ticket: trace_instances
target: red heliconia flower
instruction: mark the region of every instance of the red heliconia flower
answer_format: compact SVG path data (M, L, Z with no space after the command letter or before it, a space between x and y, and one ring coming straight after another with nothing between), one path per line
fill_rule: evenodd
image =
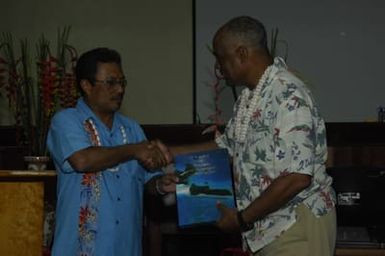
M76 103L77 98L78 98L76 86L76 82L73 74L67 72L64 76L63 80L60 87L58 89L59 93L59 97L61 106L65 108L70 107L74 107Z
M220 95L223 90L220 83L222 78L218 76L219 75L215 73L215 80L212 84L208 84L208 86L210 86L214 92L214 113L210 115L209 115L208 119L217 126L220 126L224 124L224 121L222 117L222 111L219 107L219 105Z
M46 117L48 117L52 115L55 109L55 105L56 83L56 63L54 62L55 58L49 57L48 60L42 62L41 65L40 82L41 97L43 108Z
M47 152L45 144L47 131L48 131L50 120L55 111L62 107L73 106L74 99L77 95L71 88L76 87L73 76L73 72L77 58L76 50L67 44L68 36L70 28L68 27L61 31L59 29L58 44L61 49L57 49L60 55L56 56L51 55L50 43L43 35L39 40L37 50L38 62L36 63L37 67L37 79L35 80L30 68L25 64L30 62L29 58L35 54L29 54L29 45L27 40L21 40L21 57L17 56L13 46L11 34L7 34L2 38L0 38L0 95L7 97L10 109L14 116L16 126L20 127L17 133L18 139L18 144L30 146L28 153L45 155ZM72 71L66 72L66 66L70 66ZM37 81L36 85L33 81Z

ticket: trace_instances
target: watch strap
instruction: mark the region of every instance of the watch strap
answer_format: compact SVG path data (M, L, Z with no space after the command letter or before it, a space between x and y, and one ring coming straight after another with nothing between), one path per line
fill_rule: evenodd
M237 218L239 225L241 231L244 232L251 230L254 227L253 223L246 223L244 220L242 215L243 211L244 210L241 210L237 212Z

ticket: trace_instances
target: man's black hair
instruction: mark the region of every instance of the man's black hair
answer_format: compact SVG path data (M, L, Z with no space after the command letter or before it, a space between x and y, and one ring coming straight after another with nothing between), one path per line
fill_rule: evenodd
M98 63L117 63L121 68L121 59L120 55L117 51L107 48L103 47L101 48L96 48L86 52L81 55L78 60L76 66L75 71L77 84L80 91L83 94L80 84L81 80L87 80L93 84L94 82L98 67Z

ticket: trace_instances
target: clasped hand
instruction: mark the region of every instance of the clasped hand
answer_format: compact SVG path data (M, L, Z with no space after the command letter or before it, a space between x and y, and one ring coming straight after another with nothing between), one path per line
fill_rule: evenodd
M166 166L172 162L172 156L170 152L166 146L162 142L158 140L154 140L150 141L143 142L138 144L139 148L136 154L136 159L140 162L142 166L149 170L154 170Z
M241 232L240 231L240 229L239 224L237 220L237 210L233 208L229 208L225 205L219 202L217 204L217 209L218 209L220 213L220 217L216 223L216 226L223 231L227 233Z

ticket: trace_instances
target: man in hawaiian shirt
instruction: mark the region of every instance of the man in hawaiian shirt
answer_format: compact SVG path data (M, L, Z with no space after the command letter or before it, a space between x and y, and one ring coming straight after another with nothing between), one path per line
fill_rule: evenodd
M235 104L233 116L227 125L224 133L213 142L189 147L172 148L173 154L190 151L220 147L226 148L232 157L237 209L231 209L218 203L221 216L217 223L220 230L242 232L244 248L253 255L274 256L292 255L301 256L310 255L319 256L334 255L336 232L335 197L331 186L332 180L325 170L327 155L326 135L324 122L310 92L301 79L289 71L283 59L279 58L272 58L267 47L266 31L262 23L250 17L236 17L221 27L215 35L213 42L213 47L218 67L225 79L232 84L246 86Z
M171 160L171 156L159 141L147 141L141 128L137 122L119 113L125 90L126 81L122 71L120 55L116 51L105 48L97 48L85 53L79 58L76 68L77 80L82 96L78 101L76 107L66 109L57 113L52 120L47 142L49 150L54 161L58 176L57 193L56 223L52 253L53 256L138 256L142 255L143 187L152 194L159 193L174 192L176 179L172 174L162 175L158 172L148 171L167 165Z

